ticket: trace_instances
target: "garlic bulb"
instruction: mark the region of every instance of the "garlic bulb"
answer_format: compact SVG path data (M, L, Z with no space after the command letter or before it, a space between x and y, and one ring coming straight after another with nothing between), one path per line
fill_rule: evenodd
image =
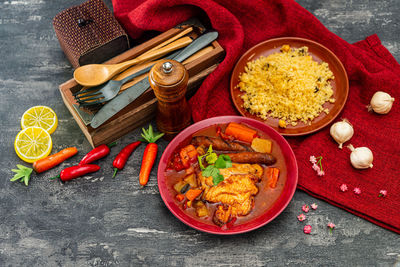
M369 110L373 109L376 113L381 114L386 114L391 110L392 106L393 103L395 99L388 94L384 92L380 91L377 91L373 96L368 107Z
M352 152L351 151L350 158L351 164L352 164L354 168L361 169L372 168L373 166L372 162L373 160L373 156L372 152L369 148L365 147L361 147L355 148L350 144L351 145L347 146Z
M350 140L354 133L354 131L353 127L348 120L344 119L343 120L335 123L331 126L330 130L330 134L333 138L339 145L339 148L342 149L342 144L349 140Z

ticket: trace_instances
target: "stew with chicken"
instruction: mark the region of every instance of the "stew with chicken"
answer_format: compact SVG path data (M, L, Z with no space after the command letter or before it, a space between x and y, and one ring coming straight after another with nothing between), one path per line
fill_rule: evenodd
M244 223L266 212L280 196L286 181L287 173L283 155L279 147L274 140L269 139L267 135L246 125L232 122L231 123L214 125L197 132L183 145L176 149L169 160L166 172L167 182L175 197L174 198L178 205L190 216L200 218L203 222L229 228L235 225Z

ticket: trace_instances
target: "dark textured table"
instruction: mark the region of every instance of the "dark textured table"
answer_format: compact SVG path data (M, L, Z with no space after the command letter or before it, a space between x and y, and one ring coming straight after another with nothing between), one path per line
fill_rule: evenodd
M63 103L58 88L59 84L71 78L73 71L60 49L51 24L52 18L63 9L82 2L78 0L0 0L0 59L0 114L1 126L0 145L1 149L0 176L0 266L111 266L115 265L148 266L255 266L306 265L353 266L400 266L400 240L398 235L298 191L285 211L271 223L255 231L237 236L214 236L191 229L176 219L164 205L159 195L156 180L156 165L153 169L149 183L144 189L140 189L138 178L140 159L145 146L140 147L133 155L125 169L113 180L111 162L119 149L113 149L111 155L100 163L102 170L98 173L65 184L47 179L75 162L77 158L69 160L61 166L31 179L29 187L8 181L12 176L11 168L22 163L16 155L13 146L14 139L20 128L20 117L25 110L34 105L48 105L55 110L59 118L59 127L53 135L53 152L69 146L77 146L81 156L90 150L89 144ZM298 0L300 4L317 16L329 29L349 42L355 42L376 32L396 58L400 60L400 0L367 1L361 0ZM319 204L318 209L308 214L308 223L313 225L313 235L303 235L302 226L296 219L303 204ZM120 139L119 148L138 138L141 131L137 130ZM337 228L331 235L325 226L330 221L336 223ZM161 152L168 143L161 141ZM106 3L111 9L111 0Z

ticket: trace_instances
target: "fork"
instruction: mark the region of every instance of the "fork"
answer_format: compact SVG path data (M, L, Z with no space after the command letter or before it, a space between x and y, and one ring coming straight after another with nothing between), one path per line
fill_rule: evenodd
M132 79L146 73L150 71L155 62L151 62L153 63L149 66L122 79L120 80L111 80L101 85L94 87L89 88L85 90L75 93L74 96L81 107L96 105L101 104L110 100L117 96L123 85ZM164 58L166 59L171 59L177 55L181 50L179 50L174 53Z
M83 91L77 92L74 96L80 106L88 106L100 104L108 101L117 96L121 88L125 83L138 76L146 73L150 71L152 65L148 67L130 75L120 80L110 80L104 84L99 86L89 88Z

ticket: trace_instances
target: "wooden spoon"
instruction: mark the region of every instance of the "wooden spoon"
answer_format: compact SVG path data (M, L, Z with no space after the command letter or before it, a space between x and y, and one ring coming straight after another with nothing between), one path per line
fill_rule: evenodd
M109 80L116 74L124 70L133 65L142 63L146 61L155 59L163 56L173 51L181 48L186 46L192 42L192 39L189 37L183 37L163 47L151 52L147 52L139 56L134 59L117 64L91 64L87 65L77 68L74 72L74 78L76 82L84 86L96 86L101 84Z

